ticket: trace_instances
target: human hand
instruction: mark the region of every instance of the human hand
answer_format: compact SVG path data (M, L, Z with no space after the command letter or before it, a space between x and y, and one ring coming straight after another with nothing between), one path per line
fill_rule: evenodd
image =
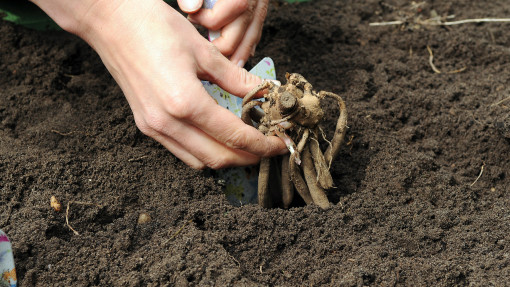
M188 18L192 23L201 25L211 30L221 30L221 36L212 42L224 55L229 57L232 62L240 66L244 65L249 57L254 55L256 47L261 37L263 23L267 14L268 4L268 0L218 0L212 9L201 9L203 0L177 0L180 8L185 12L189 14Z
M201 36L189 22L176 11L162 1L156 0L136 1L124 0L100 1L86 0L96 3L74 18L79 19L81 25L72 24L71 19L64 27L86 40L98 53L106 66L123 91L133 112L136 124L143 133L154 138L184 162L194 168L200 169L205 167L220 168L231 166L243 166L257 163L260 157L267 157L286 152L285 144L276 137L267 137L252 127L245 124L237 116L218 105L207 93L201 84L200 79L208 80L217 84L227 91L235 95L244 95L257 85L261 80L226 59L214 46ZM36 0L42 2L51 0Z

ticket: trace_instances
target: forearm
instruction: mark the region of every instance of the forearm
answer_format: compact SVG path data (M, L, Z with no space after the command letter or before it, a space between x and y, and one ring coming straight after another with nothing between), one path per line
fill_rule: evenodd
M190 166L197 168L211 167L242 166L255 164L262 157L269 157L279 153L285 146L282 141L275 137L267 137L252 127L246 125L232 113L216 104L207 93L199 79L212 80L231 94L244 95L260 83L260 79L237 66L224 57L213 45L201 36L193 25L179 13L161 0L31 0L42 9L64 29L81 37L95 49L112 75L123 91L133 112L135 121L141 131L159 141L168 149Z
M90 43L90 38L99 36L97 34L106 27L111 20L111 16L123 5L131 0L29 0L38 6L58 24L64 30L77 35ZM96 36L92 36L95 32Z

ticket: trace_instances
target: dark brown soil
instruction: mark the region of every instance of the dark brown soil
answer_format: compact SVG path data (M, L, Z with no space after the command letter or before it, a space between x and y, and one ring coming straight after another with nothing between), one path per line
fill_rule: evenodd
M267 55L274 59L279 79L283 80L285 71L302 73L317 89L339 93L347 103L349 114L348 143L331 169L337 187L329 196L336 205L327 212L313 206L266 210L255 205L231 206L221 192L222 186L204 172L192 170L137 130L126 100L95 54L83 41L63 32L34 32L2 21L0 30L0 227L12 238L20 286L371 286L504 286L510 283L510 104L510 87L510 23L466 24L448 27L408 26L369 27L370 22L397 20L411 3L407 1L389 1L389 6L377 0L349 1L316 1L291 5L272 2L261 43L251 65ZM418 14L428 19L433 8L440 16L455 14L455 20L488 17L507 17L510 13L510 5L507 0L485 1L432 1ZM57 213L48 205L53 194L63 203L64 211ZM435 74L430 67L427 46L433 51L436 68L449 73ZM80 235L75 235L65 224L65 208L71 202L68 220ZM138 214L145 212L153 219L148 223L137 224ZM336 109L328 110L333 120Z

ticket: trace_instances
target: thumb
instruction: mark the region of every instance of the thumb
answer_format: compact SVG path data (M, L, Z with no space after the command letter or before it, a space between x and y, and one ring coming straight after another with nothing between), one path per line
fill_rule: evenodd
M202 71L206 74L206 77L226 91L238 97L243 97L255 87L262 82L262 78L250 73L245 69L235 64L219 53L209 57L208 61L203 61L201 67Z
M179 6L182 11L186 13L194 13L198 11L202 6L203 2L203 0L177 0Z

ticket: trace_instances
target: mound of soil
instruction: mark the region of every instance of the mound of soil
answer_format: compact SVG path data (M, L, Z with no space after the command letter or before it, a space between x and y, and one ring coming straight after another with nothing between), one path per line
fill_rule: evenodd
M347 103L349 118L348 142L331 168L336 187L329 195L335 206L326 212L315 206L296 206L290 209L263 209L256 205L232 206L226 200L219 181L205 172L190 169L153 140L138 132L127 102L97 56L83 41L64 32L36 32L1 21L0 63L0 226L12 239L20 286L360 286L364 285L383 286L506 286L510 278L510 106L508 81L510 77L510 23L486 23L445 26L420 25L415 22L435 16L455 15L454 20L490 17L501 18L510 14L508 1L432 1L423 6L411 7L410 1L315 1L291 4L272 1L262 39L251 65L268 55L274 59L279 80L288 71L302 73L316 89L339 93ZM368 26L370 22L405 20L407 25ZM49 204L52 194L62 202L63 212L55 212ZM433 53L433 63L443 74L433 72L427 45ZM67 205L70 225L80 234L76 236L65 224ZM150 222L137 223L140 213L149 214ZM327 111L332 120L337 112L333 107Z

